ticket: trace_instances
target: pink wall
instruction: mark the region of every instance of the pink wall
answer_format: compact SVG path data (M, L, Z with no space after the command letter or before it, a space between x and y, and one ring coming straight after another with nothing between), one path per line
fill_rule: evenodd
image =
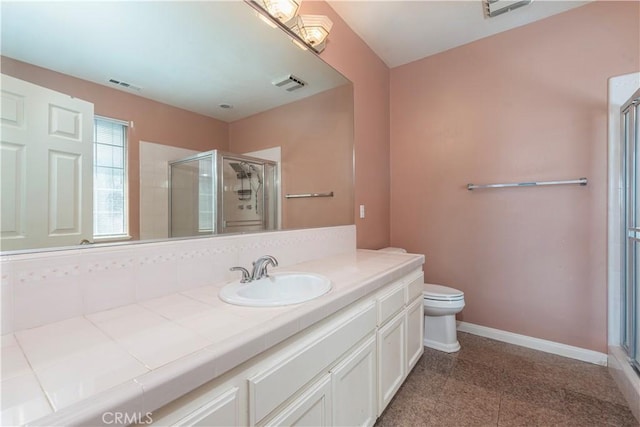
M426 255L425 281L457 287L465 292L466 306L460 318L465 321L606 353L606 244L607 78L638 70L640 62L639 30L639 2L594 2L589 5L390 70L391 74L391 244ZM568 186L467 191L466 184L539 180L571 179L588 177L588 187Z
M354 127L355 173L355 221L357 228L357 246L361 248L376 249L388 246L390 233L389 140L389 69L362 40L346 24L325 1L303 1L300 13L328 15L334 24L326 48L321 55L324 60L352 81L354 85ZM366 208L366 219L359 219L357 207L363 203Z
M129 129L128 140L129 220L131 237L135 239L139 239L139 203L140 197L139 142L144 141L175 146L200 151L228 148L228 123L147 99L118 90L38 67L2 56L2 73L76 97L94 103L95 114L111 118L134 122L134 127Z
M229 150L238 153L256 151L277 146L281 147L282 171L281 183L282 203L282 227L286 229L316 227L353 224L353 175L352 171L353 143L353 97L351 85L346 85L243 119L229 123ZM329 192L334 191L334 198L285 199L284 195L290 193Z

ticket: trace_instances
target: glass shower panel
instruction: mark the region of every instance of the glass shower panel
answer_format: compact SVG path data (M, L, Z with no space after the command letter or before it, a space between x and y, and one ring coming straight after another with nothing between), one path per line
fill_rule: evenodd
M213 234L214 219L212 157L208 156L190 159L170 164L170 237L182 237Z
M633 340L633 350L630 356L632 360L632 364L640 373L640 270L640 197L637 195L640 188L640 174L638 170L640 166L640 106L638 103L640 100L640 90L635 95L635 101L633 105L633 116L632 125L629 131L633 134L635 161L634 159L635 169L634 191L635 207L634 236L634 247L636 258L634 263L635 269L633 289L633 298L632 319L634 335Z
M215 221L214 216L214 186L212 157L208 156L199 160L198 193L198 234L205 234L213 233Z
M625 200L626 208L625 217L624 246L625 273L621 284L622 300L621 312L622 316L621 328L622 346L628 353L630 362L636 369L640 369L640 198L637 193L640 188L640 149L638 145L640 141L640 111L637 104L640 100L640 90L622 107L621 119L622 129L621 134L625 156L623 166L625 177Z
M278 228L278 194L277 163L263 159L213 150L170 163L170 237L182 237L213 234L273 230Z
M274 163L263 163L264 179L264 190L263 194L265 210L265 225L268 230L274 230L279 228L277 212L279 212L278 208L277 175L277 165Z

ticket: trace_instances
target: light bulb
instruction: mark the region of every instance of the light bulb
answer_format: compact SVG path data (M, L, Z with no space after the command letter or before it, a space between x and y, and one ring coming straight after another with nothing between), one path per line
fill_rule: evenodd
M300 6L300 0L262 0L262 4L269 14L284 24L287 25L296 15Z

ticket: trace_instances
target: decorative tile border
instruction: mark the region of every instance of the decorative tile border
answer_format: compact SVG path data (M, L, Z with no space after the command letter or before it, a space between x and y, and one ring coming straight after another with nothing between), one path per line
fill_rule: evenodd
M2 256L0 260L2 275L2 335L94 312L143 301L165 295L210 284L234 280L235 274L228 271L230 267L238 265L250 267L252 261L262 255L269 254L275 256L283 267L307 261L356 251L355 225L249 234L137 244L108 246Z

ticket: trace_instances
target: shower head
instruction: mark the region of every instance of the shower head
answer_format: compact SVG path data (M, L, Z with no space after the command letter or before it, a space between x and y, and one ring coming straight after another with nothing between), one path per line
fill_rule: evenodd
M262 185L262 180L261 175L256 167L252 164L248 164L248 167L254 172L257 179L259 185Z
M251 173L248 168L247 168L245 163L231 163L230 161L229 166L236 172L237 176L239 179L243 179L247 178L251 176Z

